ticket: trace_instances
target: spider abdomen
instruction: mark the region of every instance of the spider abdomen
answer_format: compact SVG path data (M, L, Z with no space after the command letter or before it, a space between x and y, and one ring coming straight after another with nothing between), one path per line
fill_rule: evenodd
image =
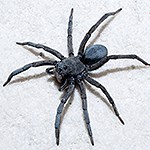
M83 58L83 62L88 65L89 65L93 64L97 62L103 58L107 56L108 52L107 48L106 47L102 45L96 44L97 45L93 45L87 48L85 51Z

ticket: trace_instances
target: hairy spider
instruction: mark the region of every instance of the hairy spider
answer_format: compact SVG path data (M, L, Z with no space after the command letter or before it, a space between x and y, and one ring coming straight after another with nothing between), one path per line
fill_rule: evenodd
M94 145L93 135L91 130L90 121L87 108L87 100L84 83L82 82L85 80L89 83L97 87L98 88L100 88L105 95L112 106L113 109L115 114L121 122L123 125L124 123L123 119L120 116L116 106L112 98L104 86L99 83L93 79L89 76L88 72L97 69L103 65L107 62L112 59L135 59L141 62L145 65L150 65L145 61L141 58L134 54L126 55L113 55L107 56L107 49L105 46L101 45L93 45L86 49L85 50L85 46L91 35L97 28L107 17L112 16L116 14L122 10L122 8L121 8L114 12L107 13L100 18L90 29L86 34L81 42L77 56L74 56L73 46L72 41L73 8L72 7L71 12L69 17L68 28L67 45L69 53L69 57L68 58L64 57L61 53L53 49L48 47L41 44L36 44L31 42L27 42L19 43L21 42L16 42L16 44L21 45L26 45L31 46L37 48L41 48L46 51L52 54L58 58L60 59L60 61L44 60L31 63L24 66L12 72L3 86L4 86L9 83L13 76L14 76L22 72L27 70L31 67L37 67L47 65L53 66L54 67L47 68L46 71L48 74L53 75L55 76L58 82L60 82L60 86L59 90L66 90L57 109L56 117L55 122L55 128L56 144L59 145L59 138L60 130L61 116L64 106L72 94L75 88L75 85L79 85L80 93L82 101L82 106L84 118L86 125L87 130L90 138L91 144Z

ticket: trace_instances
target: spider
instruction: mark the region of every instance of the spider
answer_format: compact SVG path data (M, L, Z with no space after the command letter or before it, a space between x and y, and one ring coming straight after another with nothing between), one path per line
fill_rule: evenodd
M77 56L74 56L74 53L72 41L73 9L72 7L71 12L69 18L68 27L67 34L68 32L67 39L67 46L69 53L69 57L65 57L59 52L53 49L48 47L41 44L36 44L31 42L27 42L19 43L21 42L16 42L16 44L24 46L25 45L31 46L39 49L40 48L52 54L58 58L60 59L60 61L44 60L31 63L28 64L12 72L3 86L4 86L10 82L13 77L14 76L18 74L27 70L32 67L38 67L46 65L49 66L53 66L46 69L46 72L50 75L54 75L60 84L59 90L62 91L62 90L66 90L63 96L57 109L56 117L55 122L55 130L56 144L59 145L59 142L60 128L62 112L67 101L73 93L74 90L76 85L80 86L79 87L80 94L82 101L82 106L84 118L89 137L90 137L91 144L94 145L94 143L93 136L88 113L87 104L87 99L85 90L85 86L83 81L85 80L92 85L98 87L96 88L100 88L107 98L110 104L111 104L115 114L123 125L124 123L123 119L120 116L114 101L104 86L92 78L90 77L89 72L97 69L102 66L110 60L119 59L135 59L139 61L145 65L149 65L150 67L150 64L145 61L141 58L134 54L126 55L113 55L107 56L108 52L106 47L98 44L85 48L85 46L91 35L104 20L110 16L113 16L122 10L122 8L118 9L117 11L104 14L90 29L86 34L80 44L78 54Z

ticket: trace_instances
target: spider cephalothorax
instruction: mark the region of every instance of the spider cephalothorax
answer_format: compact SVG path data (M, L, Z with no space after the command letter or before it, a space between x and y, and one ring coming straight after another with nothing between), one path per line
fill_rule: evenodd
M22 42L24 43L17 42L17 44L22 45L26 45L31 46L37 48L41 48L46 51L52 54L58 58L60 59L60 61L44 60L28 64L12 72L3 86L4 86L8 83L9 83L13 76L14 76L24 71L25 71L31 67L37 67L45 65L52 66L54 66L46 69L46 72L51 75L54 75L60 84L60 86L59 90L63 90L66 89L66 92L65 92L57 109L57 111L55 123L55 130L56 142L58 146L59 144L59 138L61 118L61 115L65 104L72 94L76 85L78 85L80 90L80 93L82 101L82 105L83 113L86 125L91 142L92 146L94 143L90 122L87 107L87 101L84 83L83 80L85 80L91 84L101 89L108 99L108 100L112 106L113 109L115 114L121 122L123 124L125 123L124 122L121 118L114 102L112 98L103 85L102 85L95 80L91 78L88 72L96 69L100 67L110 60L113 59L135 59L141 62L145 65L150 65L145 61L136 55L135 54L125 55L113 55L107 56L107 49L105 46L101 45L93 45L86 49L85 50L85 46L91 35L102 22L108 17L114 15L122 10L121 8L114 12L107 13L100 18L97 23L92 26L85 36L81 42L77 56L74 56L73 46L72 41L72 25L73 13L73 9L71 9L71 13L69 18L68 29L67 44L69 53L69 57L67 58L57 51L41 44L37 44L30 42Z
M70 77L74 77L75 79L78 75L82 74L82 73L86 68L84 64L80 61L79 57L77 57L71 56L73 57L66 58L59 62L57 64L55 67L54 71L57 79L60 83L61 80L59 79L66 79Z

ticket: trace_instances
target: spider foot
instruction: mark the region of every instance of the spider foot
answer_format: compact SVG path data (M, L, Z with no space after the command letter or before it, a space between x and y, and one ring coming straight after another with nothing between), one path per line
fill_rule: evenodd
M3 85L3 87L7 85L9 81L7 80Z
M26 45L24 44L26 43L16 42L16 44L21 45Z
M90 136L90 140L92 145L94 146L94 140L92 136Z
M125 124L123 120L120 116L117 116L120 121L123 125Z
M57 145L59 145L59 129L55 129L56 142Z
M119 9L114 13L117 13L121 11L123 9L121 8Z
M7 85L10 81L12 77L11 74L3 85L3 87Z
M19 42L16 42L16 44L24 46L25 45L31 46L37 48L44 48L42 49L47 48L49 48L41 44L37 44L30 42L21 42L23 43Z

